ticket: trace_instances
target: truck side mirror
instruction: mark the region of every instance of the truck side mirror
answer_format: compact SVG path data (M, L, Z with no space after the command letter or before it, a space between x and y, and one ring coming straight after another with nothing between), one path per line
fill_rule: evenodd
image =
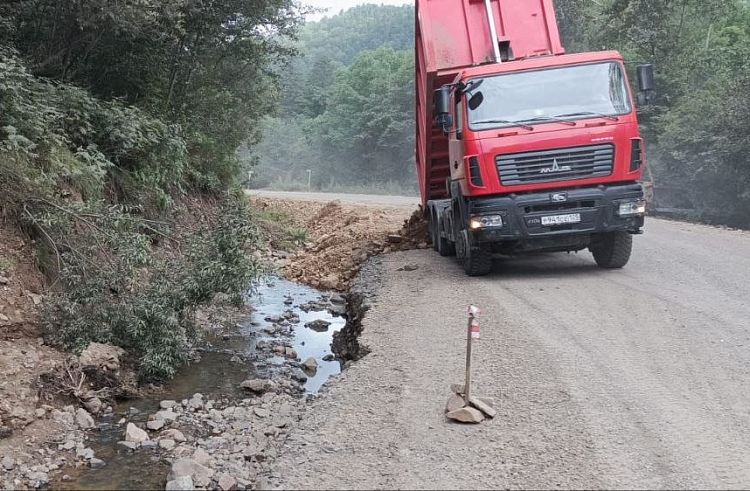
M637 66L637 77L639 90L638 95L638 103L642 106L652 105L655 100L655 91L654 72L653 65L649 64L646 64Z
M452 118L450 114L450 105L451 89L449 86L445 86L435 91L434 96L434 110L437 122L442 128L444 133L448 133L453 124Z
M482 92L477 92L476 94L472 95L469 99L468 104L469 108L473 111L475 110L482 104L484 100L484 96Z

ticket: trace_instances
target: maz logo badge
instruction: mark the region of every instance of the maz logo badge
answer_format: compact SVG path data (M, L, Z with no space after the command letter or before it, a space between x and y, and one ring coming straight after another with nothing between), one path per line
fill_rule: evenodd
M553 193L549 196L552 202L560 203L567 202L568 198L568 197L567 193Z
M556 158L555 160L554 158L552 167L546 168L541 169L540 173L542 174L555 173L572 171L571 166L567 165L560 166Z

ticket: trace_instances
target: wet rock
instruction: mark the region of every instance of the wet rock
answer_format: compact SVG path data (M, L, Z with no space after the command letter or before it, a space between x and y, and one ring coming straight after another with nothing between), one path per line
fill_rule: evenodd
M290 347L287 347L285 350L285 356L290 359L296 359L297 357L297 351Z
M181 476L169 481L166 486L165 491L190 491L194 490L194 485L192 477L188 475L189 476Z
M200 409L204 407L203 395L199 393L196 393L188 402L187 407L193 409Z
M102 467L106 466L106 463L102 460L95 458L93 458L89 460L89 464L92 469L102 468Z
M308 377L301 369L297 369L292 372L291 377L292 379L301 383L305 383L307 381Z
M151 450L157 448L158 445L156 441L148 440L141 443L141 448L145 450Z
M485 418L484 414L480 411L472 407L465 407L458 410L448 413L447 416L450 419L464 423L477 424L482 422Z
M76 413L75 419L76 423L80 428L85 429L91 429L95 427L95 422L92 416L83 408L79 408Z
M176 429L169 429L162 432L160 436L171 439L179 443L186 442L187 440L183 433Z
M138 444L133 442L125 441L120 441L116 443L121 446L126 448L131 451L135 451L138 447Z
M10 456L5 456L0 463L1 466L2 464L2 468L8 471L12 470L15 466L15 460Z
M175 440L170 439L166 438L161 438L158 442L159 447L169 451L175 448L176 444Z
M165 426L165 421L162 419L153 419L155 420L148 421L146 425L147 429L153 431L157 431L161 429Z
M165 410L174 408L177 404L177 402L173 400L164 400L160 402L160 408Z
M102 411L103 405L102 401L97 397L93 397L84 403L85 408L92 414L98 414Z
M307 372L315 373L317 371L318 365L317 361L312 357L306 359L301 365L301 367Z
M138 443L142 443L148 440L148 436L147 432L143 430L138 427L133 423L128 423L125 434L125 440L131 442Z
M42 488L48 486L49 482L49 477L47 473L43 472L33 472L28 476L29 480L29 485L36 489Z
M76 456L78 459L89 460L93 458L94 456L94 451L90 448L80 448L76 450Z
M125 351L121 348L114 346L97 343L90 343L90 345L83 351L79 357L79 363L83 366L92 366L108 370L115 371L120 368L120 357L124 355Z
M268 381L263 379L252 379L244 381L240 385L240 387L246 390L257 393L261 393L265 392L268 386Z
M335 293L334 294L330 296L330 302L334 304L345 304L346 300L341 294Z
M328 354L323 357L323 361L330 362L335 360L335 356L332 354Z
M218 488L223 491L228 491L236 489L237 483L235 479L228 473L223 473L220 477L218 481Z
M210 484L214 471L192 460L182 458L175 461L172 465L172 469L169 478L170 480L174 480L180 477L188 476L192 477L194 486L199 487L206 487Z
M276 315L274 316L270 316L265 318L265 322L275 323L277 324L282 322L285 320L284 316L280 315Z
M330 322L320 319L305 323L305 327L317 332L326 332L331 324Z

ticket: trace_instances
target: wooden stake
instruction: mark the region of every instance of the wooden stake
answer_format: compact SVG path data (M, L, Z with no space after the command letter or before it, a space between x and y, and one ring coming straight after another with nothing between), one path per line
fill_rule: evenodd
M471 396L471 372L472 350L473 345L472 332L472 323L474 316L470 311L467 329L467 337L466 360L466 369L464 391L464 399L467 406L471 403L469 403Z

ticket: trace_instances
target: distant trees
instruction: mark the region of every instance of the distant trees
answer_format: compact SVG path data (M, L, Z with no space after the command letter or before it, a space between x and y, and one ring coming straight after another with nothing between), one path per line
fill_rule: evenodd
M299 48L302 55L282 76L283 95L278 116L264 123L264 139L255 150L261 161L252 185L259 186L274 184L279 187L294 188L307 183L307 169L312 170L314 187L322 188L359 186L372 190L390 183L403 192L415 192L413 121L414 94L413 67L413 8L365 5L301 28ZM302 135L303 141L294 140Z

